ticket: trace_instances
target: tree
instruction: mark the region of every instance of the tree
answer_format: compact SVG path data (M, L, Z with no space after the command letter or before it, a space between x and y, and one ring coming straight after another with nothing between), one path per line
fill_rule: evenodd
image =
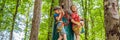
M49 16L49 20L50 20L48 24L49 26L48 29L48 39L46 40L50 40L51 38L51 34L52 32L51 31L53 23L53 16L52 18L53 13L54 1L55 0L52 0L51 3L50 12ZM51 25L49 25L49 24L50 24Z
M40 22L40 19L41 7L42 0L35 0L34 5L34 12L32 21L32 25L30 37L30 40L38 40L38 34Z
M19 4L19 0L17 0L15 13L13 16L12 28L10 34L10 40L12 40L13 36L13 33L15 21L18 9Z
M106 36L106 40L120 40L120 37L119 26L120 28L119 23L119 19L118 6L118 0L104 0L104 16L105 20L104 18L105 22L104 20L105 24L104 22L105 26Z
M63 9L67 11L70 10L70 6L72 5L72 0L59 0L59 5L62 6L62 4L64 8Z
M88 14L88 5L87 7L88 3L87 0L85 0L85 5L83 5L84 14L84 18L85 26L85 40L88 40L87 36L88 38L88 18L87 20ZM90 6L90 5L89 4L89 6Z

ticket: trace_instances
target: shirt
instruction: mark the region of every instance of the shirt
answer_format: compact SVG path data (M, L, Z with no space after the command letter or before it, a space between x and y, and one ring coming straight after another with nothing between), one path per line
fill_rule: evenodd
M71 14L73 20L77 22L80 22L80 18L78 14L78 13L75 12ZM77 25L73 23L72 26L73 26Z
M56 13L54 15L55 22L57 22L56 17L58 17L60 15Z

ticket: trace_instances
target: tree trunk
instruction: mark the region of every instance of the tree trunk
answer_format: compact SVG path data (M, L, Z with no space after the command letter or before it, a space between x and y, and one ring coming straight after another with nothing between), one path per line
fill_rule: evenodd
M50 20L48 24L49 25L48 30L48 37L47 35L48 39L46 40L50 40L52 36L51 35L52 31L51 33L52 30L53 20L52 14L53 16L53 10L54 4L54 0L52 0L51 5L50 11L49 20Z
M120 38L119 25L119 20L118 7L118 0L104 0L104 15L105 19L104 23L105 21L105 26L106 36L106 40L120 40L119 36Z
M59 5L62 6L62 4L64 8L62 8L66 11L69 11L70 9L71 4L72 6L72 0L59 0Z
M83 5L84 14L85 24L85 40L88 40L87 36L88 37L89 36L88 33L88 18L87 20L88 13L87 15L88 11L88 7L87 4L88 4L87 0L85 0L85 5Z
M16 6L16 10L14 15L13 16L12 28L10 34L10 40L12 40L13 36L13 33L15 21L18 9L19 5L19 0L17 0Z
M30 37L30 40L38 40L38 35L40 22L40 18L41 6L42 0L35 0L34 5L34 12L32 21L32 25Z

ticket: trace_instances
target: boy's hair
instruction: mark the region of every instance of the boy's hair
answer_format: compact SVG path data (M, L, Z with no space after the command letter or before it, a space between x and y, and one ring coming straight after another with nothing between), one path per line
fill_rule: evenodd
M57 7L54 7L53 11L54 9L54 11L60 9L60 7L59 6L55 6Z
M72 6L76 6L75 5L71 5L70 8L72 12Z

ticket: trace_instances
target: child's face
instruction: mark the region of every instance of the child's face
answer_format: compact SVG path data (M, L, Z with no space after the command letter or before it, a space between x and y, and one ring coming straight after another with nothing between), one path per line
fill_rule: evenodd
M59 10L55 10L55 13L59 14Z
M72 11L77 11L77 10L76 6L72 6Z

